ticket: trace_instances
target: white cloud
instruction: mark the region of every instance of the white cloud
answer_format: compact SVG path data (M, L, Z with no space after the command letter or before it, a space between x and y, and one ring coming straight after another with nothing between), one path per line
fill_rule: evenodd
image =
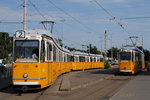
M0 7L0 21L12 20L16 20L17 19L18 20L22 18L23 13L22 12L13 10L7 7Z
M7 21L15 22L13 21L17 22L21 22L23 19L23 9L19 10L14 10L7 7L0 7L0 21L3 22L9 22ZM72 20L70 17L63 13L59 11L48 11L50 12L46 11L41 11L45 18L47 18L49 20L55 21L57 22L63 19L67 19L67 21ZM35 22L39 22L45 20L40 14L35 11L34 12L29 10L28 8L27 13L27 21L32 22L32 21ZM78 18L81 16L77 13L71 13L70 15L76 18Z

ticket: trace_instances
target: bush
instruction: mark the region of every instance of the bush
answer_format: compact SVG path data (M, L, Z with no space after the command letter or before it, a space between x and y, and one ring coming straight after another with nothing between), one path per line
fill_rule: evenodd
M107 69L111 67L111 65L110 65L108 60L106 60L105 63L105 67L103 68Z

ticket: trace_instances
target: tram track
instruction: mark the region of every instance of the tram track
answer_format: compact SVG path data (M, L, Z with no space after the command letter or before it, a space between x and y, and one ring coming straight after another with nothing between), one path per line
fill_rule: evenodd
M75 74L71 73L66 74L67 76L72 75L71 79L72 77L73 79L80 78L83 80L88 74L88 78L97 77L95 81L92 80L91 82L85 83L85 86L82 84L80 85L83 85L79 88L74 89L70 91L59 91L59 87L64 75L60 76L53 85L45 89L33 91L28 91L27 93L17 92L12 89L12 87L9 87L5 89L0 92L0 100L39 100L78 100L108 100L118 91L129 82L137 76L135 75L122 75L114 74L118 71L115 69L110 69L108 70L107 69L107 73L102 79L98 76L100 75L102 76L101 72L102 73L104 74L104 71L102 70L88 70L85 72L84 73L79 71L80 72L75 72ZM113 73L110 73L108 74L108 71L112 72L113 70ZM80 75L81 75L81 77L77 77ZM71 82L74 82L75 80L74 81L72 80ZM85 81L87 79L86 77ZM89 76L90 75L92 76Z
M62 100L109 100L110 96L111 97L118 91L126 84L136 76L116 76L114 77L112 79L112 77L105 79L104 80L90 86L83 88L78 89L71 93L70 92L70 96L67 97ZM125 80L125 81L123 80L124 78Z

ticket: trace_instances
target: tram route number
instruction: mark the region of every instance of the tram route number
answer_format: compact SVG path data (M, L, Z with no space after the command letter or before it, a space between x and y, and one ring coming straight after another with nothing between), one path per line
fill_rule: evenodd
M23 31L16 31L15 36L18 38L24 38L25 36L25 32Z

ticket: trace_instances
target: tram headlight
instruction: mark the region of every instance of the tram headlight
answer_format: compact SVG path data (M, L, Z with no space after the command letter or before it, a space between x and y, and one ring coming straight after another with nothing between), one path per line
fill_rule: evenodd
M23 75L24 78L27 78L28 76L27 72L26 74L25 72Z

